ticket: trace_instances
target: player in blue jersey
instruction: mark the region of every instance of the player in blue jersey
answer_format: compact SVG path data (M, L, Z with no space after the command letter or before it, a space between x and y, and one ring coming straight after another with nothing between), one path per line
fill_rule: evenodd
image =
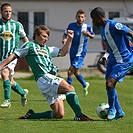
M45 112L37 113L36 113L31 109L23 116L19 118L22 119L34 119L47 118L51 119L54 118L58 118L60 119L64 117L64 104L62 100L62 95L60 94L64 94L66 95L66 99L68 103L73 110L75 114L74 120L85 121L89 121L93 120L87 117L87 116L83 114L79 103L78 97L75 91L73 86L69 85L65 80L61 78L56 76L57 71L57 67L55 66L54 65L51 57L54 57L65 56L68 52L71 46L72 41L74 34L72 30L67 30L68 38L66 44L60 49L56 47L48 47L46 44L50 34L49 28L43 25L38 25L40 26L36 26L33 37L34 42L27 42L25 43L11 55L1 64L0 65L0 69L11 61L16 58L20 58L24 56L25 56L26 59L33 72L35 79L42 94L47 100L51 108L51 110Z
M94 38L94 36L95 36L91 26L87 24L84 22L86 18L86 14L84 10L80 9L79 9L76 14L76 20L78 21L69 24L66 30L63 35L62 43L65 44L65 43L67 39L67 32L65 32L69 29L74 31L74 38L72 42L72 45L70 51L70 66L68 70L68 75L67 82L70 84L72 84L73 79L73 75L75 75L75 76L80 83L82 84L83 88L84 95L85 97L88 93L88 88L90 84L84 80L84 79L81 73L80 74L80 69L84 63L84 59L86 55L88 42L88 38Z
M109 107L110 105L108 112L107 120L111 121L112 120L122 118L125 114L120 105L120 103L118 99L118 95L115 87L117 83L123 81L124 78L126 74L130 68L133 61L133 46L132 46L128 36L130 36L133 40L133 32L131 29L124 25L116 21L107 19L105 15L105 11L100 7L96 7L91 11L90 15L93 21L93 22L96 26L101 28L101 35L103 40L107 46L109 55L108 60L106 74L106 87L108 99ZM101 58L104 60L105 60L105 58ZM107 52L106 55L108 55Z
M14 52L14 50L18 48L20 40L21 39L25 42L29 41L27 37L23 27L21 23L18 22L11 19L12 13L12 7L9 3L5 3L1 5L1 14L2 18L0 20L0 64L6 58ZM27 97L28 91L27 89L22 89L18 83L14 81L13 74L14 76L14 69L16 65L17 61L17 59L15 60L2 69L1 73L2 81L3 79L4 96L4 100L1 105L2 108L7 108L11 106L10 96L11 90L11 89L17 93L21 96L21 102L22 106L25 106L27 102L26 95Z

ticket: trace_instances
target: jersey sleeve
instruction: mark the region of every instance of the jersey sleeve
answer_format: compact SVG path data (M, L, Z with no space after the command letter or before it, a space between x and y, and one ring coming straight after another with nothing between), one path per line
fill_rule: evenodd
M130 31L130 27L129 29L126 25L121 24L123 23L116 22L114 25L116 29L117 30L123 34L127 35L126 34Z
M58 57L59 55L59 51L61 50L57 47L53 46L54 47L48 47L50 52L51 57Z
M91 26L89 25L88 24L87 29L92 35L95 34Z
M24 43L21 47L16 50L15 51L14 53L16 54L18 58L25 57L28 53L29 48L27 44L27 43L28 42Z
M26 37L26 33L25 33L23 25L19 22L18 21L19 28L19 32L20 38L25 38Z

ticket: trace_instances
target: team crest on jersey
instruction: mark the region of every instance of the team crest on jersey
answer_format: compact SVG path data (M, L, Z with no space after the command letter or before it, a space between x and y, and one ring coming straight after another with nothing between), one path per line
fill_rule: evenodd
M12 39L13 37L13 36L12 32L8 31L3 31L5 32L0 33L0 37L5 40L7 40L7 41Z
M37 51L40 55L47 56L48 54L46 50L43 50L37 49Z
M122 29L123 25L120 23L116 23L115 27L117 27L115 28L119 30Z

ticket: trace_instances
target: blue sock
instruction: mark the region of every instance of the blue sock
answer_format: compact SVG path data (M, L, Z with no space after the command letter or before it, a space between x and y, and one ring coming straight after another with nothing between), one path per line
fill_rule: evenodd
M115 88L115 103L116 113L118 114L122 112L122 111L118 98L118 94Z
M77 80L81 83L83 87L86 87L86 82L83 77L82 74L78 74L80 75L76 76Z
M115 109L115 98L116 94L114 93L116 93L115 88L110 88L112 89L106 89L107 91L108 99L109 109Z
M73 79L72 77L68 77L67 80L67 82L71 85L72 85Z

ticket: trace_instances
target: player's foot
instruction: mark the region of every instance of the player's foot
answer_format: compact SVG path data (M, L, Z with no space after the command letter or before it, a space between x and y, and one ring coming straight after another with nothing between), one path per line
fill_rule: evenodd
M6 99L2 102L1 107L3 108L7 108L11 107L11 103L10 100L6 100Z
M24 106L27 104L27 96L29 92L26 88L25 90L24 88L25 94L24 96L21 96L21 105Z
M84 87L84 96L87 96L88 94L88 88L90 85L87 81L86 83L86 87Z
M32 114L34 114L34 112L31 108L24 116L21 116L17 119L29 119Z
M74 119L76 121L92 121L94 120L90 118L83 114L79 117L75 116Z
M116 120L120 118L124 117L125 113L122 111L121 113L117 114L116 114L115 118Z
M116 110L114 109L109 109L108 112L107 120L110 121L114 120L116 115Z

